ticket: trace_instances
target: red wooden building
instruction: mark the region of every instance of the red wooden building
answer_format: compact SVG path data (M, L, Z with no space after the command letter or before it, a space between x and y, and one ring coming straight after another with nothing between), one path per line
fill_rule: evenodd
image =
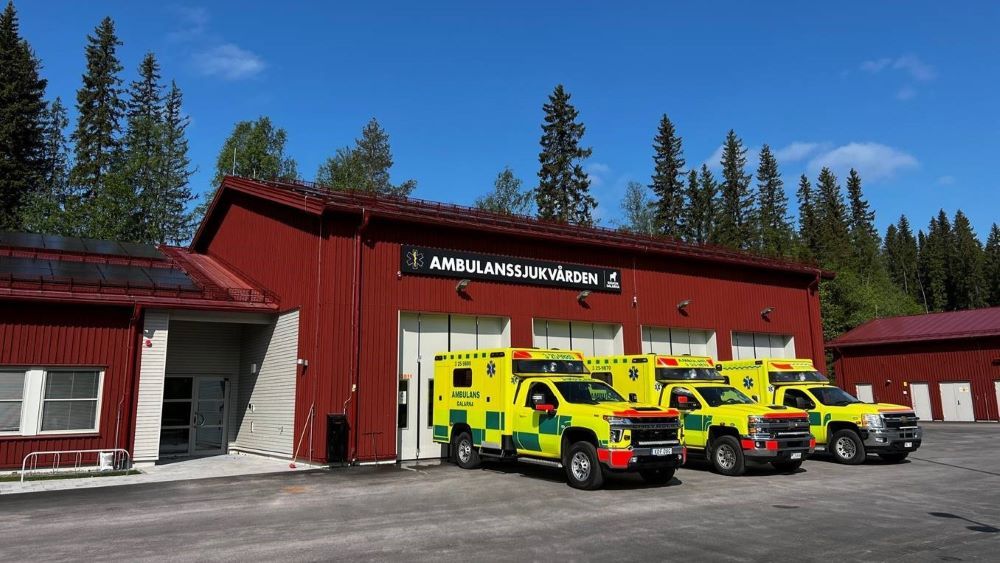
M1000 308L983 309L878 319L866 323L830 342L827 346L833 354L833 366L840 386L864 399L912 406L921 419L953 421L1000 421Z
M718 359L789 356L814 358L822 368L823 348L817 285L824 272L809 266L603 229L566 226L435 203L330 192L299 183L275 183L231 177L224 180L189 249L162 248L157 251L190 282L187 292L171 294L137 287L117 288L115 301L105 302L101 293L22 286L27 276L4 269L4 246L0 238L0 371L20 374L36 390L22 397L28 436L0 432L0 465L17 464L25 451L57 445L66 448L128 444L137 460L151 462L168 455L199 455L232 450L327 461L327 415L344 414L349 425L347 460L366 462L440 457L441 449L430 440L434 353L479 347L532 346L581 350L589 354L662 353L710 355ZM101 372L100 415L89 433L40 439L38 419L49 371L96 366Z

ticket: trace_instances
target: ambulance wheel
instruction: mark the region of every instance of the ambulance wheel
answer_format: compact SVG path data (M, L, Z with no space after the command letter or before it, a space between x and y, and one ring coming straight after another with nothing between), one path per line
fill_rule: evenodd
M838 463L850 465L856 465L864 463L866 456L865 448L858 434L854 430L848 429L843 429L834 433L830 442L828 449Z
M722 436L712 441L711 449L711 462L715 471L723 475L730 476L738 476L744 474L745 470L745 460L743 451L738 440L732 436Z
M882 453L878 454L879 458L884 461L888 463L899 463L906 459L908 455L908 452L903 452L899 453Z
M796 460L792 461L784 461L772 462L772 466L778 471L784 473L793 473L800 468L802 464L802 460Z
M581 442L573 443L567 454L564 465L569 485L575 488L587 490L592 490L602 488L604 481L603 469L598 459L596 448L588 442Z
M478 452L474 446L471 435L467 432L461 432L455 437L454 444L455 459L458 466L464 469L473 469L478 468L481 464L481 460Z
M677 468L661 468L657 469L640 470L639 474L645 482L650 484L661 485L669 483L673 479L676 469Z

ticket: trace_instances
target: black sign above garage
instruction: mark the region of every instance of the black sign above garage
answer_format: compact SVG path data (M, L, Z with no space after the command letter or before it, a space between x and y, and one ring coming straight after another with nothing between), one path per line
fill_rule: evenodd
M621 293L620 270L564 263L523 259L486 254L443 250L409 245L401 245L401 273L497 281L617 293Z

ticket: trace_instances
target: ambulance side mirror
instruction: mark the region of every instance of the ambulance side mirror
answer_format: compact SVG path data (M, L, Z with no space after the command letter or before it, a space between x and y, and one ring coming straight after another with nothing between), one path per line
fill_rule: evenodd
M636 393L629 393L628 400L633 403L638 402L637 395Z

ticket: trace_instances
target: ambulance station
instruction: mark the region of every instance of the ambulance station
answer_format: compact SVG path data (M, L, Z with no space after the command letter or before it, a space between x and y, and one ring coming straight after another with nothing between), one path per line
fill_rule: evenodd
M827 273L811 266L606 229L569 226L438 203L333 192L302 183L281 183L226 177L188 249L9 233L0 236L0 467L16 467L30 451L125 448L138 465L178 457L240 452L318 462L368 463L441 458L444 446L433 442L434 355L477 348L532 347L581 351L589 356L651 353L705 355L721 360L780 357L810 358L824 370L818 284Z

